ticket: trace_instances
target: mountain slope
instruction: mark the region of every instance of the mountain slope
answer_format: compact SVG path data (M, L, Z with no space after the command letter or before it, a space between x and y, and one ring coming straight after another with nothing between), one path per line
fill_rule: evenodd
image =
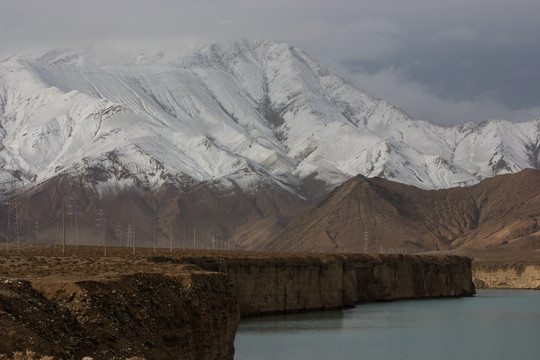
M258 247L317 199L353 176L381 177L427 189L471 185L491 176L539 167L540 119L518 124L498 119L448 128L414 120L402 111L359 90L315 61L300 49L270 41L255 42L245 41L226 46L214 45L204 46L187 55L175 57L163 52L101 62L99 54L62 51L23 54L0 60L0 180L3 184L15 174L26 186L24 233L31 234L32 223L39 222L42 233L55 240L63 203L67 205L72 197L81 199L81 216L85 216L90 237L96 241L95 216L98 208L104 208L126 226L132 217L141 217L146 225L140 227L148 243L154 222L160 238L165 238L171 225L190 228L203 228L230 239L239 247ZM48 206L49 216L37 210L39 204ZM6 220L6 209L2 209L2 220ZM207 200L198 203L196 196ZM36 199L43 196L49 203Z
M334 190L328 197L293 222L264 248L270 250L342 252L359 251L377 252L382 251L401 251L410 252L461 249L465 251L498 247L502 249L527 249L531 251L540 248L540 171L528 169L515 174L500 175L483 181L475 186L438 190L425 190L379 178L368 179L362 176L355 177ZM367 247L365 241L367 231Z
M472 184L490 176L538 166L539 132L540 120L519 124L498 120L447 128L411 119L408 115L383 101L372 98L320 65L299 49L270 41L264 42L241 42L228 47L210 45L182 58L148 57L122 64L101 64L92 60L91 54L56 52L25 55L4 59L0 64L0 137L3 149L0 153L3 179L7 178L6 169L19 170L28 183L37 184L63 172L84 172L95 166L111 169L106 184L94 184L102 187L117 186L128 187L139 182L158 188L165 183L205 182L220 179L224 185L236 184L245 189L262 181L297 190L305 178L314 177L332 187L357 174L383 177L424 188L442 188ZM112 170L121 168L121 178Z
M181 190L172 185L164 186L157 190L142 191L135 187L118 192L113 196L96 196L95 190L83 185L94 180L86 179L74 179L67 176L59 176L22 194L19 198L21 209L20 221L21 241L36 243L62 243L63 231L65 227L65 240L68 245L104 245L103 231L96 227L100 210L106 215L108 246L126 246L133 237L137 247L154 247L154 238L157 247L166 248L210 248L213 240L219 241L219 248L242 249L262 246L269 237L283 229L289 222L307 209L309 203L288 191L263 184L251 189L249 193L237 187L224 191L210 183L187 185ZM0 209L0 239L5 242L8 217L6 206ZM100 174L91 174L99 179Z

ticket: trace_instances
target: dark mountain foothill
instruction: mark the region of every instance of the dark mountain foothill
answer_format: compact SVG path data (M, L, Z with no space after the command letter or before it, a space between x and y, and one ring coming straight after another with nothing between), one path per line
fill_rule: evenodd
M273 238L264 249L278 251L364 252L396 252L413 253L437 251L442 252L454 252L479 257L501 255L526 259L540 257L540 170L527 169L515 174L499 175L472 186L437 190L425 190L379 178L366 178L358 175L337 188L322 201L288 225L284 231Z

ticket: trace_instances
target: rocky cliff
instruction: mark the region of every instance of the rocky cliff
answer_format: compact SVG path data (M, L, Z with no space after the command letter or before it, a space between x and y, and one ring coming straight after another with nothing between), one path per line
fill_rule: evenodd
M40 355L49 355L64 359L90 357L97 359L141 357L148 359L232 359L234 355L234 339L240 316L251 316L269 313L308 311L349 307L361 302L426 297L467 296L474 294L470 260L464 257L448 256L435 257L402 255L368 255L258 253L219 251L179 252L155 255L148 249L138 249L138 256L128 255L127 248L110 248L109 257L99 256L101 249L82 247L68 249L70 256L59 257L46 253L58 251L48 246L35 246L39 251L32 253L26 245L22 250L26 255L0 253L0 354L10 355L16 351L32 350Z
M492 260L488 261L478 260L474 260L472 264L473 280L477 288L494 288L529 289L535 289L540 290L540 262L507 262Z
M307 311L342 308L369 301L385 301L409 298L466 296L474 294L475 290L472 280L470 258L450 256L379 255L375 256L355 254L281 254L272 258L264 257L238 257L228 258L206 257L192 258L188 260L207 270L223 272L233 281L242 316L250 316L271 313Z
M4 353L10 356L17 351L31 350L39 355L52 356L56 359L80 359L84 357L95 359L184 359L188 360L211 359L234 359L234 339L239 320L239 313L232 284L225 274L206 272L188 265L159 266L131 259L125 260L115 258L97 259L19 257L13 256L1 262L0 273L0 359ZM19 276L24 275L27 279L4 277L5 272L17 272ZM17 262L25 265L26 273L15 266ZM144 272L136 272L142 268L146 268ZM45 274L41 269L48 269Z

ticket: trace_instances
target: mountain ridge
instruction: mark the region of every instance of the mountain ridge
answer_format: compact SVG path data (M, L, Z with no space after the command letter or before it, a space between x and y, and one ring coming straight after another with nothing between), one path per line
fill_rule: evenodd
M242 169L258 175L255 183L263 179L297 191L306 177L313 176L333 187L355 175L379 176L425 188L443 188L473 184L489 176L539 166L540 119L514 124L500 119L445 128L425 121L414 120L404 112L359 90L312 59L300 49L270 41L256 42L243 41L224 48L215 44L199 48L198 52L179 58L167 59L158 53L155 60L142 60L131 65L96 65L84 60L84 55L54 52L32 58L12 57L0 63L1 142L4 149L0 154L2 169L18 169L29 184L46 180L67 169L78 167L79 171L101 164L110 153L114 153L133 178L160 187L165 181L188 176L199 183L227 177ZM239 184L246 190L250 184ZM232 176L234 183L242 182ZM111 175L111 181L119 180Z
M24 182L30 210L25 213L26 222L39 221L44 231L54 238L62 206L78 195L85 214L93 214L101 207L117 212L114 220L126 226L136 215L146 220L140 234L152 238L152 222L163 239L172 224L193 229L205 227L219 236L230 238L239 247L258 247L332 189L358 174L371 178L380 177L425 189L438 189L472 185L492 176L538 167L540 163L540 119L515 124L504 120L488 120L478 123L468 122L456 127L442 127L426 121L414 120L403 111L382 100L373 98L316 61L300 49L272 41L243 41L226 46L212 44L178 57L159 51L134 57L123 57L111 62L103 61L90 52L54 51L13 56L0 60L0 182L7 183L14 173ZM50 199L53 216L34 213L40 192ZM211 214L205 224L189 213ZM199 194L206 200L197 202L193 194Z
M261 248L265 250L280 251L359 252L379 252L384 251L401 252L449 251L466 252L490 249L511 252L518 250L532 254L540 248L540 170L527 169L515 174L499 175L485 180L473 186L438 190L426 190L380 178L366 178L360 175L349 180L329 194L326 198L289 224L283 231Z

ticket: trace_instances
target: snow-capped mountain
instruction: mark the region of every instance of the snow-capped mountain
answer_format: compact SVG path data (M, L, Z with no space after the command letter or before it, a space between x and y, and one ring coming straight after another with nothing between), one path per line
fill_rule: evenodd
M136 186L158 188L166 182L181 187L185 184L210 183L227 190L237 186L246 191L262 183L297 192L307 179L323 180L330 188L357 174L369 177L379 176L426 189L445 188L472 184L497 174L515 172L525 168L539 168L540 120L517 124L502 120L489 120L478 124L469 122L457 127L445 128L423 121L414 120L402 111L384 101L373 98L319 64L300 49L272 41L256 42L245 41L226 46L208 45L182 57L171 58L160 54L139 56L128 63L99 63L89 54L58 51L9 57L0 61L0 180L7 179L17 169L26 183L36 185L60 174L84 176L100 193Z

